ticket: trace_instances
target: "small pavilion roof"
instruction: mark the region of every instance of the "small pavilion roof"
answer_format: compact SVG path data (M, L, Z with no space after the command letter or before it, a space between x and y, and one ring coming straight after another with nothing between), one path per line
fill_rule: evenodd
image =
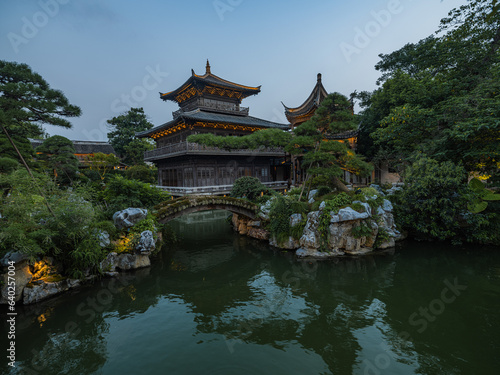
M185 83L175 90L165 93L160 93L160 98L164 100L171 100L177 102L176 97L181 93L191 87L199 88L206 86L213 86L237 91L242 93L241 99L249 96L258 94L260 91L260 86L255 87L238 84L221 78L211 73L209 61L207 59L206 71L204 75L197 75L192 68L191 71L191 75Z
M317 78L317 82L311 93L302 105L292 108L293 107L288 107L283 103L282 103L285 109L285 114L288 120L293 124L293 120L299 117L303 117L315 111L319 106L322 101L328 94L326 90L322 84L321 78L321 74L318 72Z

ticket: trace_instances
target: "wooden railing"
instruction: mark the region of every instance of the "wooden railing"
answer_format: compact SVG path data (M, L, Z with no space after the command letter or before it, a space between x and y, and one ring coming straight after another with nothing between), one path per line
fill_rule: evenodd
M157 186L157 188L167 191L173 195L182 196L190 194L197 195L218 195L229 194L231 190L233 185L217 185L211 186L189 187L179 187L161 186ZM288 181L275 181L273 182L265 182L263 183L267 188L275 190L285 190L288 186Z
M183 142L172 144L144 152L144 160L147 161L160 159L166 157L171 157L186 153L193 154L227 155L238 155L283 156L285 149L277 147L273 148L269 147L256 149L240 149L226 150L215 147L206 146L195 143Z

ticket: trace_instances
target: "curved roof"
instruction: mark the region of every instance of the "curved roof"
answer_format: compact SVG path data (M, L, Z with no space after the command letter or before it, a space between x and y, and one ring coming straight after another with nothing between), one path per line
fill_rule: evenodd
M255 87L238 84L221 78L211 73L209 61L207 59L206 71L204 75L199 75L195 74L194 70L191 70L192 74L185 83L175 90L165 93L160 93L160 98L164 100L171 100L177 102L177 96L184 91L188 90L192 87L201 88L208 85L237 91L242 93L241 99L249 96L258 94L260 91L260 86Z
M175 119L151 129L142 132L136 133L136 137L146 137L159 131L173 126L182 121L189 123L197 122L218 123L224 123L236 125L249 126L263 128L277 128L285 130L288 129L288 125L269 121L250 116L244 116L232 115L209 112L206 112L198 109L193 111L180 113Z
M302 105L292 108L293 107L288 107L283 103L282 103L285 109L285 114L288 120L292 123L296 119L300 117L306 117L314 112L318 108L320 104L323 100L328 94L321 81L321 75L322 74L318 73L317 78L317 82L311 93Z

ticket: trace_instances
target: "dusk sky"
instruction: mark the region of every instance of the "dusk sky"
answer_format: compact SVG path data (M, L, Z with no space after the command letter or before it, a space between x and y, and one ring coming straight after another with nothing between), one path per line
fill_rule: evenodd
M210 61L212 73L222 78L248 86L262 86L260 94L243 100L242 106L250 106L250 115L273 121L286 123L281 101L292 108L303 103L315 85L317 73L322 73L324 86L328 92L339 92L347 96L354 91L373 90L380 74L374 68L380 53L389 53L409 42L416 42L436 31L440 20L453 8L465 4L466 0L362 0L340 1L311 0L307 1L221 0L189 0L183 1L161 0L134 1L130 0L66 0L16 1L0 0L0 59L26 63L43 76L53 88L62 90L71 102L82 109L82 116L71 120L73 128L68 130L52 126L44 126L50 135L59 134L73 140L107 140L106 120L127 111L131 106L143 107L151 122L157 126L172 119L172 112L178 109L177 104L160 100L158 92L173 91L188 79L192 68L198 74L204 74L207 57Z

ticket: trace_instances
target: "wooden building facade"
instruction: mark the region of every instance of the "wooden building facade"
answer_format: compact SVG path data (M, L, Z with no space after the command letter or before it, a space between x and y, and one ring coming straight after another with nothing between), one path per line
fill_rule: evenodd
M255 150L227 150L186 142L187 137L192 134L209 133L225 136L242 136L262 129L271 128L288 129L288 125L273 122L249 116L249 108L241 107L242 99L260 93L260 87L246 86L225 80L211 73L211 68L207 60L205 75L198 75L192 70L191 75L184 84L175 90L167 93L160 93L160 99L176 102L180 108L173 113L173 120L149 130L136 134L137 137L150 137L156 142L156 149L145 152L145 161L153 162L159 170L158 184L175 195L194 193L224 194L230 191L232 185L237 178L244 176L254 176L271 188L284 189L289 178L289 168L285 167L285 151L279 148L266 148Z

